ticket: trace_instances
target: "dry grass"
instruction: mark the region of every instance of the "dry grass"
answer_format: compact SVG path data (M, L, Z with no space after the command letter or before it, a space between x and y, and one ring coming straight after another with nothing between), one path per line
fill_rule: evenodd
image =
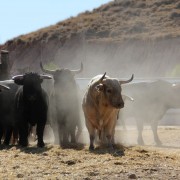
M175 148L173 145L177 145L179 141L179 137L177 137L178 128L160 128L160 136L166 145L161 147L149 146L137 146L127 147L117 146L114 152L110 153L108 149L104 147L97 147L93 152L89 152L88 147L81 144L68 148L61 148L56 145L48 144L43 148L38 148L31 143L31 146L27 148L20 148L16 146L5 147L1 145L0 148L0 179L16 179L20 178L25 179L80 179L88 180L95 179L180 179L180 152L179 148ZM145 140L150 139L149 134L153 135L147 130ZM128 135L136 133L129 131ZM165 146L169 144L171 146ZM118 152L125 152L123 153Z
M75 35L86 31L86 38L91 41L93 40L100 41L106 40L113 41L120 41L132 39L155 39L159 37L163 38L180 36L179 25L180 27L180 4L178 0L150 0L146 1L142 0L125 0L121 1L115 0L117 1L110 2L96 9L91 12L88 11L80 14L76 17L72 17L68 19L51 26L44 28L28 34L24 35L18 37L13 40L15 44L22 43L45 40L48 41L52 39L58 39L58 40L70 38ZM7 43L11 44L12 40Z

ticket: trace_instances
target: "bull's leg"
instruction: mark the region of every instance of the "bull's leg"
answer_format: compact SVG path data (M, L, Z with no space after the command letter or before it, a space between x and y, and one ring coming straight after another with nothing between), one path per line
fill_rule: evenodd
M109 122L105 128L104 129L108 143L108 148L109 146L110 151L114 149L114 144L115 146L114 142L115 143L114 141L115 127L117 119L116 118L114 119L110 122Z
M95 136L92 134L90 134L90 143L89 150L94 150L94 144Z
M59 126L59 144L62 146L66 146L67 145L69 141L68 142L69 137L69 133L67 129L66 124L62 124L60 121Z
M139 145L144 145L144 143L142 135L143 128L144 124L143 126L143 121L140 119L136 119L137 127L138 133L138 137L137 141Z
M108 148L111 150L115 149L114 148L112 143L112 139L113 139L111 134L107 134L106 136L108 143Z
M57 138L59 140L59 143L57 144L62 145L63 139L63 134L62 130L63 132L62 127L60 120L59 122L58 120L57 124L58 128L57 129L57 134L58 138L54 137L56 138L55 140L55 142Z
M94 146L95 134L95 129L90 122L91 121L86 120L86 126L88 130L89 134L90 142L89 150L94 150Z
M3 144L8 145L9 145L11 137L12 137L13 128L11 127L7 127L5 134L5 138Z
M54 144L60 145L60 138L59 131L59 127L57 122L53 122L51 125L54 135Z
M116 128L112 126L108 126L105 128L105 132L107 140L109 150L111 151L115 148L112 146L114 146L113 142L114 144L114 128Z
M45 123L38 123L36 129L38 141L37 146L40 147L44 147L45 145L43 140L43 136L45 125Z
M151 128L153 132L154 138L154 142L155 140L156 145L161 145L162 144L160 140L157 132L158 124L158 120L154 120L156 121L152 121L151 124Z
M69 137L69 133L68 133L66 128L64 129L63 130L63 144L61 145L67 145L69 141L68 142Z
M115 126L112 133L112 146L115 147L115 137L114 139L115 133Z
M71 137L71 143L76 143L75 132L75 128L73 130L72 129L70 133Z
M3 136L3 127L1 123L0 126L0 143L1 145L1 140Z
M78 143L79 139L79 138L82 132L82 126L80 125L78 125L78 129L76 134L75 137L75 138Z
M12 140L12 144L14 144L15 145L18 141L19 136L18 129L15 127L13 128L12 137L13 135Z
M28 123L23 123L19 125L19 145L24 146L26 146L24 147L28 146Z
M58 123L58 131L59 141L59 145L64 146L66 146L68 144L68 140L69 134L67 131L66 125L60 121Z

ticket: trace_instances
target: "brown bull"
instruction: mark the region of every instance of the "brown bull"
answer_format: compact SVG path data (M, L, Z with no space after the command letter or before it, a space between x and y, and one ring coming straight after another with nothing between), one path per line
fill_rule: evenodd
M119 109L123 108L124 106L124 102L122 98L121 91L121 84L130 83L133 79L133 74L132 76L129 80L125 81L120 81L116 79L108 77L105 72L105 74L103 75L99 75L94 77L90 82L88 86L88 88L84 96L82 105L85 117L86 125L86 126L88 130L90 138L90 144L89 149L93 151L94 147L95 132L97 129L99 136L99 137L102 141L102 138L106 137L108 144L109 148L113 148L114 140L115 127L117 120Z

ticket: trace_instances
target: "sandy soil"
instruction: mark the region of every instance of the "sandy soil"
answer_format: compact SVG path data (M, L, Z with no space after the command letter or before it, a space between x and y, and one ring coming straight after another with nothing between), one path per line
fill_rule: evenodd
M147 128L145 128L144 135L145 146L138 146L136 143L137 133L134 128L128 127L127 131L125 131L118 129L116 133L116 141L122 142L125 146L117 146L116 151L110 154L107 148L97 147L94 152L89 152L87 143L86 145L79 144L71 148L62 149L57 145L53 145L46 137L45 139L47 143L45 148L37 148L33 141L28 148L20 148L17 146L13 146L5 147L1 145L0 158L0 179L68 179L83 179L87 180L94 179L145 179L180 179L180 127L159 127L159 135L163 143L162 147L158 147L153 144L152 132ZM86 130L80 140L86 140ZM117 137L121 136L121 138Z

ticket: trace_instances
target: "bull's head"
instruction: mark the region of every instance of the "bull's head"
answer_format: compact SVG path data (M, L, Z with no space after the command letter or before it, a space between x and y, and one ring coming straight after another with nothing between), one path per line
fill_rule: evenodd
M57 85L59 87L63 87L63 89L70 88L72 88L76 86L75 83L76 85L74 77L75 75L80 73L80 71L81 73L83 69L83 65L81 62L81 68L76 70L63 69L49 70L45 69L42 64L42 62L40 62L40 66L42 71L49 74L53 75L55 87Z
M9 90L11 89L7 86L0 84L0 92L4 90Z
M12 78L16 84L24 86L23 87L23 95L25 99L32 102L36 100L39 96L40 95L42 94L41 84L43 81L43 79L52 79L52 77L48 75L40 75L36 73L30 72L31 73L27 73L24 75L17 75Z
M131 82L133 79L134 75L128 80L119 81L116 79L107 77L105 72L104 75L98 80L96 84L95 89L98 92L103 92L104 98L106 102L105 103L106 106L110 105L116 108L123 108L124 106L124 102L121 93L122 89L121 88L121 84L125 84Z
M61 71L61 69L52 70L48 70L43 67L42 62L40 62L40 66L42 71L48 74L50 74L54 76L55 76L56 73ZM81 73L83 69L83 65L81 62L81 68L76 70L69 70L72 74L73 76L80 73L80 71Z

